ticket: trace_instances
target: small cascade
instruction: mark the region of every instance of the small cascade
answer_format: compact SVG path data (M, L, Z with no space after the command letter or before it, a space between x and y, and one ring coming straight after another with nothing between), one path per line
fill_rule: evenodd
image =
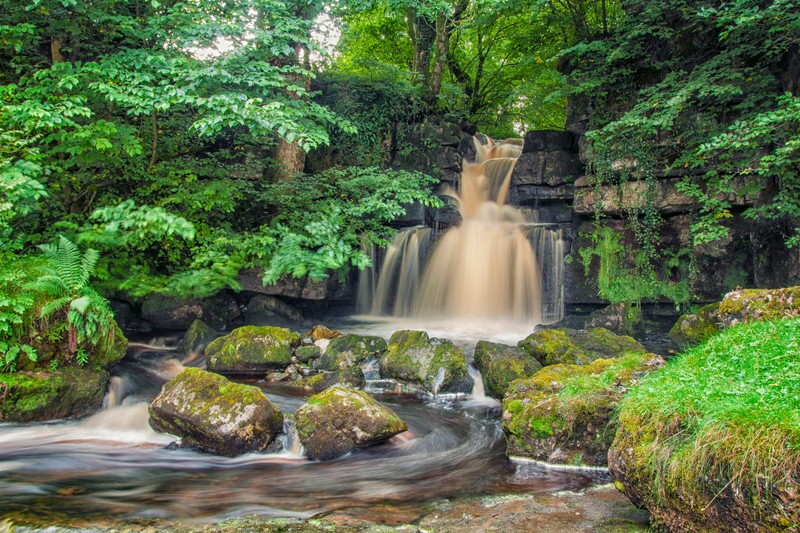
M122 402L126 396L130 393L131 386L130 382L126 378L118 376L112 376L109 381L108 389L103 401L103 409L106 410L122 405Z
M440 367L434 380L432 388L432 392L434 396L437 396L439 390L441 386L444 381L445 375L445 371L444 367Z
M286 419L284 419L283 432L281 439L282 448L285 453L296 456L305 456L305 451L304 447L300 441L294 421Z
M512 320L520 322L549 323L563 318L563 275L564 241L563 230L556 225L539 224L537 211L507 205L513 169L522 149L522 139L510 139L497 143L482 134L474 138L477 154L475 163L464 162L459 191L444 191L452 199L462 217L462 223L438 236L429 227L415 227L401 230L386 250L367 250L374 266L362 272L359 282L357 312L364 314L428 319L446 317L485 320Z
M480 372L477 367L473 364L469 364L467 368L470 376L473 380L473 387L471 393L472 399L477 400L485 400L487 397L485 393L485 388L482 380L482 376Z

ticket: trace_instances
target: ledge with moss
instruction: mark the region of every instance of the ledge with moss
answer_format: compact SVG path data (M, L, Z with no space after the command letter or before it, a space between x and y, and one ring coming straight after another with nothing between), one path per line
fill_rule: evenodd
M663 359L657 355L633 352L616 359L598 359L587 365L574 365L562 364L545 367L530 378L517 380L512 383L503 401L503 426L507 439L507 451L508 455L523 456L556 463L598 466L606 466L608 450L613 440L616 426L611 415L630 384L647 372L663 365Z
M641 344L631 337L618 335L604 328L594 328L586 330L577 330L565 328L538 330L517 344L526 354L540 362L542 366L561 364L574 364L583 365L588 364L597 359L618 357L624 353L635 352L644 353L645 349Z
M800 527L800 319L787 319L776 322L756 322L734 326L681 355L664 370L643 380L619 405L619 429L609 454L609 467L618 487L637 505L648 509L657 525L676 531L698 532L717 531L793 531Z

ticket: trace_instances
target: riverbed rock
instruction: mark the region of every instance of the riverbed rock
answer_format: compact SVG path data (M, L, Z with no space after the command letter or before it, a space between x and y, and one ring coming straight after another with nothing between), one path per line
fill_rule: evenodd
M282 300L274 296L262 294L256 294L249 301L246 308L244 317L247 324L256 325L264 325L271 324L275 321L286 322L300 322L303 318L302 314L296 309Z
M688 347L704 341L722 330L719 313L719 303L714 303L703 306L694 313L681 315L676 323L669 332L668 336L680 349L684 349Z
M482 375L487 394L501 400L512 381L530 377L543 367L538 361L527 354L519 347L485 341L478 341L475 350L475 363Z
M337 330L332 330L323 325L320 324L313 326L311 332L307 335L314 341L320 340L324 339L331 340L336 338L342 336L341 331Z
M93 368L66 367L57 371L24 371L13 373L0 373L0 422L29 422L81 417L97 412L102 406L109 378L108 372L102 370L98 371Z
M168 433L180 437L184 445L196 447L211 453L232 456L265 449L276 434L282 430L283 414L270 402L259 388L231 382L222 376L196 368L188 368L164 385L161 392L150 405L150 425L157 431Z
M319 346L313 345L306 345L304 346L300 346L295 349L295 355L301 363L308 363L320 357L322 352Z
M290 386L314 391L316 394L334 386L340 386L351 389L362 389L366 384L365 378L362 369L358 367L353 367L331 372L323 372L289 383Z
M317 360L315 367L322 370L332 371L356 366L370 357L381 357L387 349L387 343L383 338L375 336L366 336L351 334L345 334L332 339L328 344L322 356Z
M561 364L547 366L529 378L515 381L511 384L503 400L503 426L507 439L507 454L557 463L603 466L607 464L607 455L616 431L616 424L612 415L617 404L630 385L646 373L664 365L664 360L658 355L635 352L616 359L597 359L587 365Z
M298 435L309 458L316 460L329 460L345 455L356 448L381 443L408 429L406 423L401 420L393 410L377 401L365 392L335 386L309 398L308 402L297 410L295 418Z
M208 344L219 336L215 330L200 320L195 320L186 332L184 336L178 344L176 351L185 356L193 354L202 354Z
M466 359L463 350L448 340L430 338L425 331L401 330L392 334L386 352L380 361L380 373L383 378L390 378L419 385L429 392L469 392L471 385L467 372Z
M272 370L284 368L292 362L293 348L299 344L300 338L298 334L288 329L270 326L244 326L234 330L228 335L215 340L207 346L205 351L208 370L224 374L245 375L262 375Z
M631 337L618 335L604 328L594 328L586 330L576 330L565 328L543 330L535 332L519 342L518 346L544 366L559 364L588 364L597 359L618 357L623 354L630 352L645 352L645 348L641 344Z
M158 329L175 330L187 330L195 319L202 320L215 329L221 330L241 314L239 307L231 295L225 292L221 292L209 298L180 298L158 294L151 294L144 301L141 309L142 317Z

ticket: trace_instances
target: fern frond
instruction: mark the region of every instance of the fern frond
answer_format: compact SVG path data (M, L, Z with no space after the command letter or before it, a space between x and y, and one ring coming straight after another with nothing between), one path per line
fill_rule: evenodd
M68 305L71 299L69 295L49 301L43 305L40 312L40 317L44 318L63 308Z
M80 285L83 286L87 285L101 254L96 250L91 248L86 250L81 260Z

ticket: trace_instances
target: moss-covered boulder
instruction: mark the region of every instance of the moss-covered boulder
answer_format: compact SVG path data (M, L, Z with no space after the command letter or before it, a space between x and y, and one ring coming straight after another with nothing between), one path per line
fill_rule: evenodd
M407 430L407 426L393 410L377 401L365 392L334 386L310 398L307 403L297 410L295 418L298 434L309 458L317 460L329 460L342 456L356 448L380 443Z
M244 326L234 330L228 335L217 339L209 344L205 351L207 367L210 371L233 375L261 375L276 369L283 369L292 362L293 348L299 344L300 338L298 334L288 329L270 326Z
M282 430L283 414L270 402L259 388L231 382L222 376L196 368L187 368L163 386L162 391L149 406L150 424L155 430L180 437L184 445L196 447L211 453L230 456L265 449L272 439Z
M430 338L425 331L401 330L392 334L386 352L380 362L380 371L381 377L419 385L428 391L433 393L453 391L468 392L470 387L465 355L462 349L446 339Z
M722 301L701 307L695 313L682 315L669 333L669 338L682 349L704 342L724 329L740 323L771 321L800 316L800 286L775 289L742 289L729 292Z
M98 411L102 405L109 377L107 372L91 368L68 367L54 372L33 372L27 371L8 374L0 374L0 422L28 422L67 418L82 417Z
M320 357L322 353L321 349L315 345L304 345L306 346L301 346L295 349L295 355L300 362L307 363Z
M800 526L800 319L784 319L779 321L745 323L734 326L676 357L665 369L646 378L621 401L618 411L618 430L609 453L609 470L618 488L636 505L649 511L656 526L672 531L689 532L796 532Z
M364 336L352 334L346 334L334 338L329 342L323 355L317 360L315 367L322 370L334 371L339 369L350 368L359 364L369 358L382 356L387 348L387 343L383 338L375 336Z
M694 313L681 315L676 323L669 332L668 336L679 348L684 349L690 346L701 343L722 330L722 327L719 314L719 303L713 303L700 308Z
M202 354L207 345L219 336L215 330L200 320L195 320L186 332L177 347L176 351L185 356L193 354Z
M607 463L607 454L617 428L611 414L631 383L648 371L663 366L663 358L653 354L634 352L615 359L597 359L587 365L562 364L547 366L530 378L513 381L503 400L503 426L507 439L507 451L509 455L524 456L551 462L602 466Z
M530 377L542 368L541 364L518 347L484 341L478 341L475 350L475 364L481 372L486 391L491 396L498 399L502 399L511 382L518 379Z
M601 358L614 358L629 352L636 352L645 353L645 349L641 344L631 337L618 335L604 328L594 328L586 330L576 330L565 328L539 330L518 343L518 346L544 366L559 364L571 364L584 365Z
M336 385L351 389L362 389L366 384L363 371L358 367L354 367L331 372L323 372L295 381L289 383L290 386L313 391L317 393Z

